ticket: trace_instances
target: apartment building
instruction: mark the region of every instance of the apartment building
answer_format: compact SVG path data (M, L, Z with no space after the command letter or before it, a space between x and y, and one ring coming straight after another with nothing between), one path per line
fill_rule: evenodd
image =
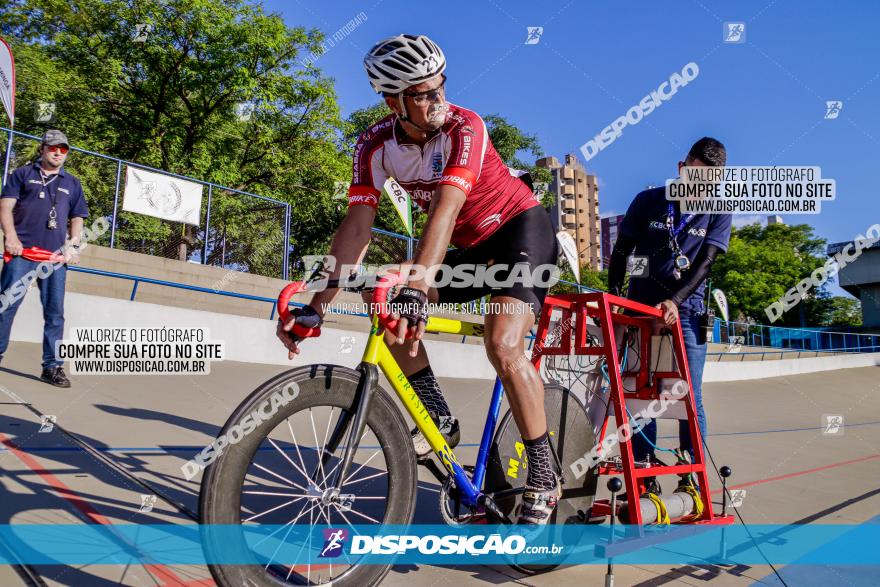
M585 168L574 154L567 154L563 165L554 157L547 157L537 160L535 165L551 170L554 179L548 189L555 196L551 212L551 217L555 230L565 230L574 238L579 254L579 265L598 271L601 264L599 206L597 177L587 173Z

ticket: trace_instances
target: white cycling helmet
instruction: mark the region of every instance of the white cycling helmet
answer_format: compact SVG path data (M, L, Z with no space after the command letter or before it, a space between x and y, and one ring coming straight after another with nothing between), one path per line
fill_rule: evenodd
M379 41L364 58L364 65L372 86L377 93L399 94L409 87L420 83L442 73L447 65L443 51L430 39L424 35L410 35L402 34Z

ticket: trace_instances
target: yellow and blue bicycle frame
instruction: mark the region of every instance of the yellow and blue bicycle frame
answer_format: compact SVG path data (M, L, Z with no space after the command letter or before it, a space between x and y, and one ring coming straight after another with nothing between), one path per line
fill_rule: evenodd
M370 391L375 389L378 367L385 375L418 428L422 433L445 468L453 478L464 505L472 507L483 505L493 509L494 504L488 503L481 490L485 477L490 448L500 410L503 394L503 388L500 379L496 377L489 409L485 423L472 479L468 477L398 364L384 340L384 331L377 316L373 316L369 338L358 369L361 373L354 425L350 439L359 439L362 433L369 402ZM483 336L483 325L459 320L430 317L425 328L427 332L477 336ZM337 482L338 488L352 458L349 442L343 457L343 464Z

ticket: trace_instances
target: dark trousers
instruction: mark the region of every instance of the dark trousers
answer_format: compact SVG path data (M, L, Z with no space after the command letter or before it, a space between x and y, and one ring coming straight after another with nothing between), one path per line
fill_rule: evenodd
M32 270L36 270L36 280L43 309L44 324L42 368L62 366L62 361L56 361L55 348L56 341L62 339L64 327L64 302L67 265L52 265L47 263L45 269L39 270L40 263L17 256L5 263L0 274L0 290L3 296L0 300L0 361L8 348L14 317L24 298L25 288L22 281ZM38 277L47 274L49 269L55 269L43 279Z
M698 344L698 333L700 326L700 316L681 316L681 322L686 354L693 391L693 396L700 432L704 442L707 435L707 429L706 418L703 406L701 388L707 350L707 344ZM631 442L635 461L644 461L649 454L653 456L654 448L651 443L656 444L657 434L656 420L650 420L642 429L643 435L638 433L634 434ZM693 463L693 449L687 420L679 420L679 429L680 447L689 452Z

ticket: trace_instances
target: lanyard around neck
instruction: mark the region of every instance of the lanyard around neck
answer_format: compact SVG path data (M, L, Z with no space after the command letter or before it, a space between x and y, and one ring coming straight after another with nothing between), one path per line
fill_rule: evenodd
M55 208L57 195L56 191L51 190L47 187L51 184L58 178L58 174L51 174L47 182L47 180L42 169L40 169L40 179L44 190L49 193L51 203L53 209Z

